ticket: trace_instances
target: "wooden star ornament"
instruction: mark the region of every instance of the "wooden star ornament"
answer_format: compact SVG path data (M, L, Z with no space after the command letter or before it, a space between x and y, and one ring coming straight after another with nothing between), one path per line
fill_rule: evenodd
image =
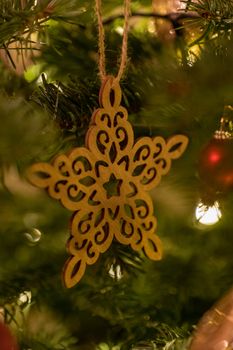
M63 154L56 157L52 164L46 163L38 163L31 166L28 170L27 176L31 183L41 188L47 189L50 196L60 201L64 207L74 212L71 221L70 239L68 240L67 247L70 257L65 264L63 277L65 286L69 288L79 282L85 272L86 266L94 264L99 257L100 253L104 253L110 246L114 238L123 245L130 245L135 252L143 249L145 254L152 260L160 260L162 255L161 241L155 233L156 225L152 201L147 192L159 184L162 175L167 174L171 166L171 160L179 158L186 148L188 143L188 138L183 135L175 135L167 141L159 136L152 138L144 137L135 142L132 126L128 121L128 114L126 109L121 106L121 89L119 83L110 75L104 82L100 91L100 107L92 114L91 125L86 136L85 147L75 148L67 155Z

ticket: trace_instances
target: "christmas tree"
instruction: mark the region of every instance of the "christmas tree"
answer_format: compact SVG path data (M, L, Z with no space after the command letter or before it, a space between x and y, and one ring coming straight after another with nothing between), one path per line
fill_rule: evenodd
M124 9L124 0L99 1L69 0L1 0L0 5L0 71L0 115L1 119L0 138L1 182L0 211L1 224L0 265L0 350L154 350L216 350L233 349L232 317L232 259L233 157L232 153L233 121L233 46L232 42L233 0L149 0L131 1L129 14ZM105 153L109 143L109 164L99 155ZM92 240L86 234L101 226ZM85 268L80 253L86 244ZM94 243L99 247L98 260L92 250ZM117 118L109 120L114 108ZM145 237L150 230L150 246ZM71 158L79 159L80 164L72 163ZM115 77L122 71L117 82L110 76ZM96 210L94 221L91 206ZM129 204L136 195L135 204ZM29 172L35 168L39 174ZM85 169L86 177L80 178ZM69 270L74 257L75 262ZM154 186L150 186L153 177Z

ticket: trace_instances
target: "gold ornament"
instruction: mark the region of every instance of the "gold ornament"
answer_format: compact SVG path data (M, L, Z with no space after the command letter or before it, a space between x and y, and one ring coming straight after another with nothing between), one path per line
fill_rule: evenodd
M64 282L66 287L71 287L80 281L85 272L86 266L94 264L99 257L100 253L104 253L110 246L114 238L122 244L131 246L136 251L143 249L146 255L153 260L160 260L162 254L161 241L155 233L156 225L156 219L153 214L153 204L151 198L146 192L159 184L162 175L167 174L171 166L171 160L179 158L184 151L188 143L188 137L179 134L167 140L159 136L154 138L144 137L134 143L134 134L131 124L127 121L128 115L127 110L121 106L121 91L119 83L112 77L108 76L102 86L100 93L100 108L93 113L90 127L86 136L86 147L75 148L67 155L63 154L56 157L52 164L44 163L38 163L31 166L28 171L28 177L31 183L41 188L46 188L51 197L61 201L64 207L74 212L71 221L71 235L67 247L71 256L66 263L64 269Z

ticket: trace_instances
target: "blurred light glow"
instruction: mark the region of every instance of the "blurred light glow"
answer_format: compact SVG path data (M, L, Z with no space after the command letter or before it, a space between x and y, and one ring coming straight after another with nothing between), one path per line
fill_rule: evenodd
M124 31L124 28L120 26L116 27L115 31L120 35L122 36Z
M121 267L118 263L118 265L112 264L110 267L109 271L108 272L110 277L119 281L120 280L122 279L123 275Z
M42 85L43 84L43 80L42 75L41 73L37 79L36 83L38 84L36 85ZM48 76L44 71L43 74L45 78L46 81L48 77Z
M153 34L154 33L156 32L156 29L154 20L152 20L148 22L148 32Z
M220 161L221 156L219 152L215 151L213 151L210 155L210 162L214 164L217 163L218 163L219 159Z
M24 224L29 228L30 228L38 224L39 220L41 219L41 215L37 213L33 212L29 212L24 215L23 220Z
M199 203L196 208L195 215L198 222L204 225L213 225L215 224L221 219L222 215L222 214L219 207L219 203L216 201L215 201L213 206L209 206L204 204L205 203L199 202Z
M19 295L19 302L23 304L27 303L28 304L32 303L31 302L31 291L25 291Z
M41 231L35 228L33 228L29 231L31 232L25 232L24 234L27 239L30 243L36 243L40 241L42 233L41 232Z

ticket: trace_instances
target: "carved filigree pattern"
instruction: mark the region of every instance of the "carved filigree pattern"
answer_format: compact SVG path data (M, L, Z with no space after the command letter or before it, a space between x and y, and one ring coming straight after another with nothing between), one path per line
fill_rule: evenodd
M67 244L68 250L71 256L66 263L64 269L64 282L67 287L71 287L78 283L85 272L86 266L96 262L100 254L105 252L109 247L114 239L125 245L129 245L136 251L143 249L145 253L150 259L157 260L161 259L162 251L160 239L155 233L156 227L156 220L153 214L153 204L151 198L146 192L159 184L162 175L167 174L171 166L171 161L180 157L187 145L188 141L187 136L177 135L166 141L161 137L150 138L145 136L134 143L134 136L132 127L128 120L127 110L121 106L121 90L119 85L112 77L108 77L101 88L100 95L100 103L101 107L93 113L91 125L86 136L86 147L73 149L67 156L63 154L56 157L52 164L38 163L31 166L28 171L28 178L36 186L47 189L50 196L61 201L64 207L74 212L71 222L71 236Z

